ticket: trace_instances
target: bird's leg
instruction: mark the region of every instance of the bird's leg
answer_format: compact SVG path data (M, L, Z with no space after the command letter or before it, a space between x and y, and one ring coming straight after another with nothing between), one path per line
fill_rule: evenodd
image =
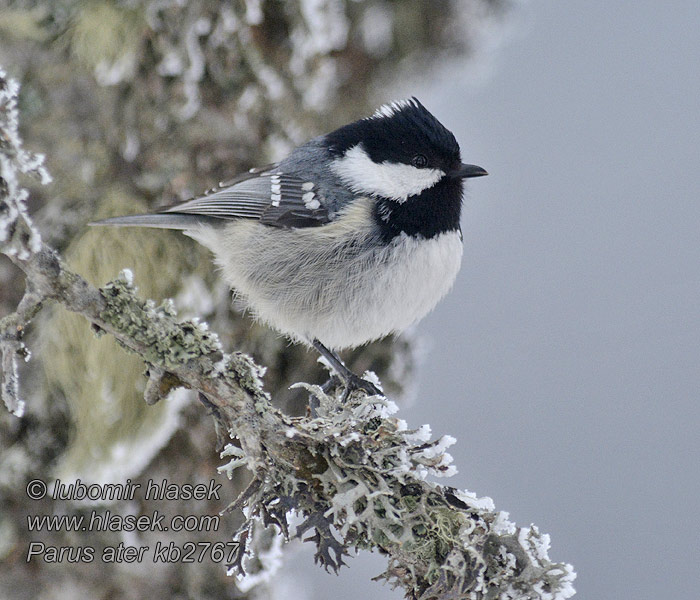
M353 390L359 389L364 391L370 395L385 395L372 383L363 379L355 374L347 368L338 355L326 347L319 341L319 340L314 339L312 343L315 349L329 362L340 378L344 380L346 388L342 398L344 402Z
M342 383L342 379L336 374L332 374L327 381L323 384L321 386L322 391L327 394L330 392L341 383Z

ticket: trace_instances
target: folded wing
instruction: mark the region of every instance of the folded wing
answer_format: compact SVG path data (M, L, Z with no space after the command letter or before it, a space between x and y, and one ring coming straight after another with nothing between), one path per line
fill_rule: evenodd
M233 180L225 182L203 195L181 203L173 205L153 214L110 218L96 223L100 225L139 226L178 229L188 229L199 224L224 224L227 220L242 219L255 219L266 225L280 227L314 227L330 222L329 214L315 188L315 184L277 170L273 166L248 173Z

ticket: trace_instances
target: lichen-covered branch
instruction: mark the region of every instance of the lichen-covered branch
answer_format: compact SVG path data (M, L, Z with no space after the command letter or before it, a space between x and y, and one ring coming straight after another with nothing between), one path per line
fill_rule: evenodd
M262 368L241 352L225 353L216 334L195 320L178 322L172 303L159 304L139 298L128 271L99 290L67 267L62 258L42 241L24 207L27 192L19 186L18 173L35 173L48 180L40 158L23 150L17 131L16 84L0 72L0 249L25 274L28 287L17 311L0 321L0 346L2 350L2 396L8 408L18 416L23 413L16 359L29 357L22 338L26 327L45 303L57 303L89 320L97 334L110 334L126 349L139 355L148 365L147 401L154 402L176 386L197 389L231 439L222 455L229 461L220 469L228 474L244 465L253 475L253 481L233 507L243 509L247 518L234 536L239 548L229 569L241 578L242 590L275 565L270 525L284 538L302 538L316 544L316 562L337 572L350 548L380 550L388 556L388 567L380 577L402 587L408 597L425 599L490 598L567 598L573 595L571 566L548 560L549 539L534 527L518 528L487 499L427 481L427 475L446 476L454 471L446 448L455 441L447 436L431 442L428 426L413 431L393 415L397 407L386 398L355 392L345 405L338 402L340 392L302 384L319 402L315 418L291 418L273 407L261 383ZM295 528L290 517L295 513L302 521ZM267 554L255 550L266 544Z

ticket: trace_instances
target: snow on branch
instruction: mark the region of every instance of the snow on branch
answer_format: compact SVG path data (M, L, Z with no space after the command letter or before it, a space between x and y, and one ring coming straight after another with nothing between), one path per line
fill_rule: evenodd
M316 544L316 561L328 570L338 571L351 549L379 550L388 557L388 567L378 578L402 587L409 599L480 599L491 598L566 599L574 594L572 583L575 576L571 565L551 562L548 556L549 538L534 527L518 528L486 498L430 482L425 477L452 475L451 457L444 451L454 440L448 436L432 441L427 425L413 431L393 415L397 407L386 398L355 392L346 404L339 403L340 389L329 395L318 387L301 384L320 401L314 418L290 418L274 408L259 379L264 371L242 352L225 353L216 335L196 321L178 321L170 301L159 306L139 298L128 271L99 290L67 268L60 256L42 242L23 206L27 192L19 186L18 173L34 173L44 182L49 181L40 156L24 151L17 132L17 84L0 71L0 250L26 274L26 292L15 313L0 320L0 347L2 351L2 396L7 408L19 417L22 412L16 359L30 357L22 337L26 327L46 302L54 302L90 321L96 334L110 333L127 350L137 354L148 364L147 402L153 403L176 387L195 388L231 439L221 456L228 461L220 470L229 474L243 465L253 473L252 483L228 509L243 509L246 519L233 538L239 546L228 572L239 577L242 588L270 575L280 539L300 538ZM278 543L262 540L271 525L277 530ZM257 549L264 544L267 554Z

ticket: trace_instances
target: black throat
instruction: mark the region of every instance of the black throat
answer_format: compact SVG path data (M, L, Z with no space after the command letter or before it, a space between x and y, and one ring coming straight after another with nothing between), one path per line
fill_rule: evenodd
M445 232L460 231L460 217L463 192L461 179L444 178L439 183L417 195L411 196L404 202L399 202L385 198L379 198L375 206L374 213L375 221L379 228L383 240L387 243L402 233L412 236L429 239Z

